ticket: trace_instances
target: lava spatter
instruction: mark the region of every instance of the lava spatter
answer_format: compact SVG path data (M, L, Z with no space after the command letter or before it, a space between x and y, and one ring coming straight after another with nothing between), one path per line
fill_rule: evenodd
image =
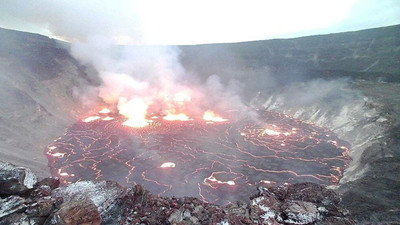
M189 196L198 197L207 202L224 204L237 200L246 200L254 191L255 186L262 185L266 186L310 181L322 184L330 184L338 182L349 162L347 145L328 130L296 120L284 115L271 112L260 113L260 119L256 122L250 119L237 122L217 119L215 123L206 123L204 119L176 120L165 120L162 115L151 115L145 127L134 128L123 125L126 120L123 116L104 110L103 112L78 122L68 128L64 136L57 139L47 147L46 151L53 176L59 176L62 182L66 183L89 179L101 179L114 180L127 185L141 184L154 193L166 196ZM218 117L212 114L212 118Z

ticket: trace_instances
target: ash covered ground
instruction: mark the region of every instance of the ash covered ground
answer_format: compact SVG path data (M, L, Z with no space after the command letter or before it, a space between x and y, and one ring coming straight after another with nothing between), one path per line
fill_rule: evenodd
M112 180L131 186L138 184L142 185L153 193L163 196L188 196L197 197L208 203L225 204L238 200L247 200L257 185L269 186L305 182L312 182L329 185L338 182L350 160L346 143L340 140L331 131L273 112L258 112L259 120L247 119L236 122L207 122L203 120L175 121L166 121L162 119L155 119L149 126L142 128L127 127L121 124L127 119L119 115L111 113L99 114L76 123L67 129L66 133L48 146L46 150L52 175L60 177L63 184L89 179Z

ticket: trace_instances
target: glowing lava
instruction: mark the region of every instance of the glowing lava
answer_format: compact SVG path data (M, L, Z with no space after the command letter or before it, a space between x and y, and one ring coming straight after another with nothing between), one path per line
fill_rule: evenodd
M188 102L191 101L191 97L190 94L189 94L185 92L179 92L174 95L173 101L178 102L176 103L183 104L184 102Z
M190 117L183 113L176 114L168 113L167 115L163 117L164 120L171 121L187 121L191 120Z
M160 167L161 168L174 168L176 166L175 163L171 162L167 162L163 163Z
M204 113L203 118L205 121L220 122L224 122L228 121L228 120L221 117L217 115L212 111L209 110Z
M54 156L52 157L64 157L65 153L54 153L50 155Z
M104 114L110 113L112 111L107 108L103 108L103 109L99 111L99 113Z
M128 101L128 100L124 98L120 98L118 105L119 113L129 119L124 122L123 121L123 125L131 127L139 128L147 126L149 122L146 118L148 106L144 100L139 98L135 98Z
M92 122L101 118L100 116L90 116L92 117L88 117L83 120L83 122L87 123Z
M262 135L266 134L272 136L276 136L280 135L280 132L270 129L266 128L263 132Z
M189 196L201 198L203 201L224 204L238 200L247 200L257 186L267 186L303 182L313 182L328 185L338 183L344 170L350 161L348 154L349 150L346 143L337 138L335 134L322 128L296 120L284 115L271 112L259 112L259 120L255 121L251 118L233 122L228 121L222 122L206 121L195 116L191 119L188 115L179 110L173 111L163 119L162 114L151 112L145 99L122 99L118 107L124 116L112 113L95 115L95 123L86 123L84 119L69 127L65 134L47 146L46 151L52 175L60 177L62 184L88 179L113 180L129 186L140 184L152 192L164 196ZM134 129L126 129L126 121L133 121ZM166 121L168 120L182 120L186 122ZM220 117L214 114L211 118ZM151 124L146 118L153 120ZM113 120L106 120L110 116Z

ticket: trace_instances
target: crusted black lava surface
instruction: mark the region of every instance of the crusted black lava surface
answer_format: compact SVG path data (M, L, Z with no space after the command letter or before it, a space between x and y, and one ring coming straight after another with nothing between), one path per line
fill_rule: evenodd
M53 176L61 177L61 183L69 183L87 179L98 180L113 180L128 186L140 184L153 193L163 196L186 196L197 197L205 202L225 204L238 200L247 200L257 186L287 185L292 183L311 182L322 184L337 183L349 162L347 145L328 130L273 112L259 112L259 120L244 119L236 122L206 122L202 120L176 121L166 121L162 119L155 119L149 126L142 128L133 128L122 125L124 118L112 113L100 113L91 119L79 121L67 129L66 133L48 146L46 151Z

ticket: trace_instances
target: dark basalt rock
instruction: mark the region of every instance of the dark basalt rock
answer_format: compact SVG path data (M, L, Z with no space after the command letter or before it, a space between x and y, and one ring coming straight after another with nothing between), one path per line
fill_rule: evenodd
M281 221L282 221L287 224L310 224L319 220L322 218L321 212L317 209L317 206L313 203L309 202L299 201L287 200L282 206L282 217ZM321 209L322 212L325 209Z
M101 224L101 218L96 205L92 201L88 200L84 200L82 201L73 201L67 202L62 204L60 209L53 214L46 220L45 225L73 225L78 224L93 225L97 225Z
M13 195L17 195L22 194L28 190L33 188L37 181L36 175L32 173L30 169L15 166L9 163L4 162L0 161L0 196Z
M47 186L52 190L59 187L60 183L60 179L57 177L53 177L49 178L45 178L42 180L38 182L37 182L36 186L43 186L43 185Z
M119 211L120 197L122 197L127 190L127 189L121 186L117 183L113 181L83 181L81 182L74 183L67 186L58 188L52 191L52 197L57 198L62 198L64 202L89 200L93 202L101 216L102 220L105 221L109 220L115 212L115 211Z
M83 181L70 184L66 186L60 187L57 179L49 178L41 181L34 185L32 190L20 196L14 195L0 199L0 225L10 224L53 225L85 224L89 225L106 224L161 224L196 224L233 225L246 224L250 225L259 224L346 224L355 224L352 220L348 218L339 204L340 198L335 192L317 184L305 183L274 187L258 187L258 193L251 197L249 202L238 201L225 206L213 205L192 197L171 198L154 196L140 185L129 188L124 187L113 181Z
M5 217L7 218L0 219L0 225L9 225L13 224L24 225L35 225L38 223L35 223L32 219L32 223L31 221L27 216L26 214L22 213L15 213ZM40 224L42 224L41 222Z
M26 201L25 199L19 196L10 196L10 197L3 199L0 202L0 220L14 213L16 213L23 212L26 208L27 207L25 203Z
M320 185L313 183L299 183L291 185L287 188L287 192L286 197L288 199L302 201L306 201L316 203L321 203L325 205L333 204L337 204L341 201L339 197L334 191L327 189Z
M55 209L56 203L56 199L53 198L49 196L38 199L36 202L32 203L34 204L29 205L25 212L25 213L31 217L46 217L50 215Z

